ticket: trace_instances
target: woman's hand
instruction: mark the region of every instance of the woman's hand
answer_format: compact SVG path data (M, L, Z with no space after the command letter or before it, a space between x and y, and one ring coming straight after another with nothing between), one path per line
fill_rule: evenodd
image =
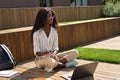
M59 61L59 58L55 55L52 57L57 61Z
M56 51L48 51L51 53L49 55L56 60L59 61L59 59L56 54L58 52Z

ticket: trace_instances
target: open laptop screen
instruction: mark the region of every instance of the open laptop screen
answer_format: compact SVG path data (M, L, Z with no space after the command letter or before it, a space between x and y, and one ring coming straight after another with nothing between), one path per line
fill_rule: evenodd
M76 66L73 72L71 72L68 74L60 75L63 77L68 80L75 80L80 79L86 77L93 76L94 73L98 64L98 62L91 62L93 63L83 64L85 65Z

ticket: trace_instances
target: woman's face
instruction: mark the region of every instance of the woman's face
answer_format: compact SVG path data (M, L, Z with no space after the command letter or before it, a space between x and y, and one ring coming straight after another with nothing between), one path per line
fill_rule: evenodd
M49 11L47 17L47 24L52 24L54 19L54 17L51 11Z

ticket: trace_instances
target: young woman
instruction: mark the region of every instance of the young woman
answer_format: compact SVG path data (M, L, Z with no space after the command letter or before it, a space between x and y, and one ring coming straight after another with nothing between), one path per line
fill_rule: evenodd
M34 53L36 57L35 59L35 63L38 68L45 68L45 70L49 72L52 71L53 68L58 68L74 66L78 63L73 59L76 59L78 55L78 52L75 50L73 50L57 54L58 50L59 50L58 45L58 33L57 26L58 28L57 20L55 14L52 10L53 9L47 8L43 8L41 9L40 9L36 17L35 23L32 30L32 39L33 43Z

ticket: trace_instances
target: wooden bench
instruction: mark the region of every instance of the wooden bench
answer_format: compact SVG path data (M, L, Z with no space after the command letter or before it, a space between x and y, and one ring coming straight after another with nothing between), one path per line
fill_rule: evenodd
M0 33L0 44L6 44L9 48L13 54L13 55L17 61L18 62L23 61L27 59L31 58L35 55L33 55L33 51L31 39L30 36L31 38L31 31L32 27L27 27L25 28L18 28L5 30L1 30Z

